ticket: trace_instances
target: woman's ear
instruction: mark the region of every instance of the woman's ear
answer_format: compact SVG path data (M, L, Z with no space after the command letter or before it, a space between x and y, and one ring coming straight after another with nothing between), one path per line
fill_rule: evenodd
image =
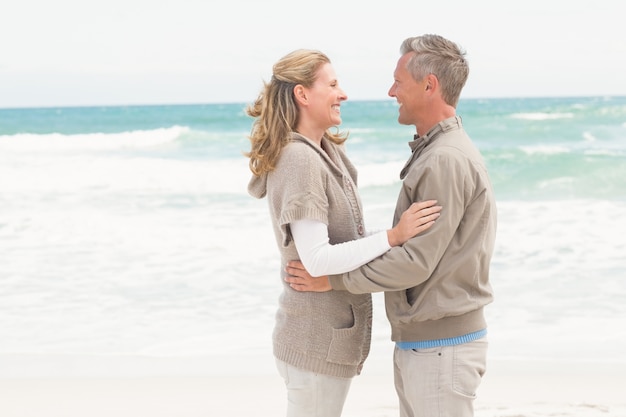
M307 104L307 102L306 89L300 84L299 84L294 87L294 96L298 103L303 104Z

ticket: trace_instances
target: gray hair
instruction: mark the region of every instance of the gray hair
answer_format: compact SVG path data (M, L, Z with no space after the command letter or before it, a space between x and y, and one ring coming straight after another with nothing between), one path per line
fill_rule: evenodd
M465 57L466 52L455 43L441 36L432 34L427 34L420 36L407 38L403 42L400 49L402 56L413 51L414 55L407 61L407 69L415 80L419 81L429 74L435 75L439 81L444 101L451 106L456 107L462 90L467 80L469 73L469 66Z

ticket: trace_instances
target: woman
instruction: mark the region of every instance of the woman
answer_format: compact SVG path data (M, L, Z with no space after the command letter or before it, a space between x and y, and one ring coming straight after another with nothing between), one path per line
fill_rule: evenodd
M404 213L400 222L395 228L366 236L361 205L356 185L357 172L345 154L342 146L348 135L340 132L332 133L328 130L341 124L340 104L348 98L339 85L333 68L327 56L315 50L296 50L279 60L273 67L273 76L246 112L255 119L251 130L250 168L253 174L248 190L256 198L267 198L282 265L283 291L280 297L273 337L273 349L279 371L288 389L288 417L327 417L340 416L352 377L359 373L369 352L371 331L372 307L371 294L357 295L346 292L305 293L293 290L284 281L284 268L289 260L301 259L306 268L315 275L345 272L363 264L431 226L441 208L432 201L415 204Z

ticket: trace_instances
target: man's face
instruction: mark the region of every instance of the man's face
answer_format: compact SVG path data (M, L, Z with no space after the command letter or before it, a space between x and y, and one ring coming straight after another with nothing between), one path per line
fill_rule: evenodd
M406 125L416 125L424 102L423 97L426 85L426 77L420 81L415 81L407 69L407 62L415 53L411 52L404 55L398 60L396 68L394 72L394 82L388 92L388 96L396 98L399 105L399 110L398 123Z

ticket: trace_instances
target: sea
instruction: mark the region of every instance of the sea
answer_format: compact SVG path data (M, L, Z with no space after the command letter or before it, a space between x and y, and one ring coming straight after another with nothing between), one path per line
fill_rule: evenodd
M245 113L246 103L0 109L0 377L67 375L203 374L227 358L255 353L272 367L271 336L279 292L279 257L272 232L266 201L250 197L246 187L251 175L245 155L252 120ZM498 230L490 275L496 300L486 308L491 359L518 360L626 362L626 97L552 97L530 98L461 99L457 111L488 165L497 200ZM342 105L342 129L351 132L345 149L359 171L358 184L364 207L366 228L373 230L389 228L400 183L399 173L408 156L415 128L397 124L397 105L394 100L348 101ZM389 366L390 334L382 294L375 293L371 362Z

